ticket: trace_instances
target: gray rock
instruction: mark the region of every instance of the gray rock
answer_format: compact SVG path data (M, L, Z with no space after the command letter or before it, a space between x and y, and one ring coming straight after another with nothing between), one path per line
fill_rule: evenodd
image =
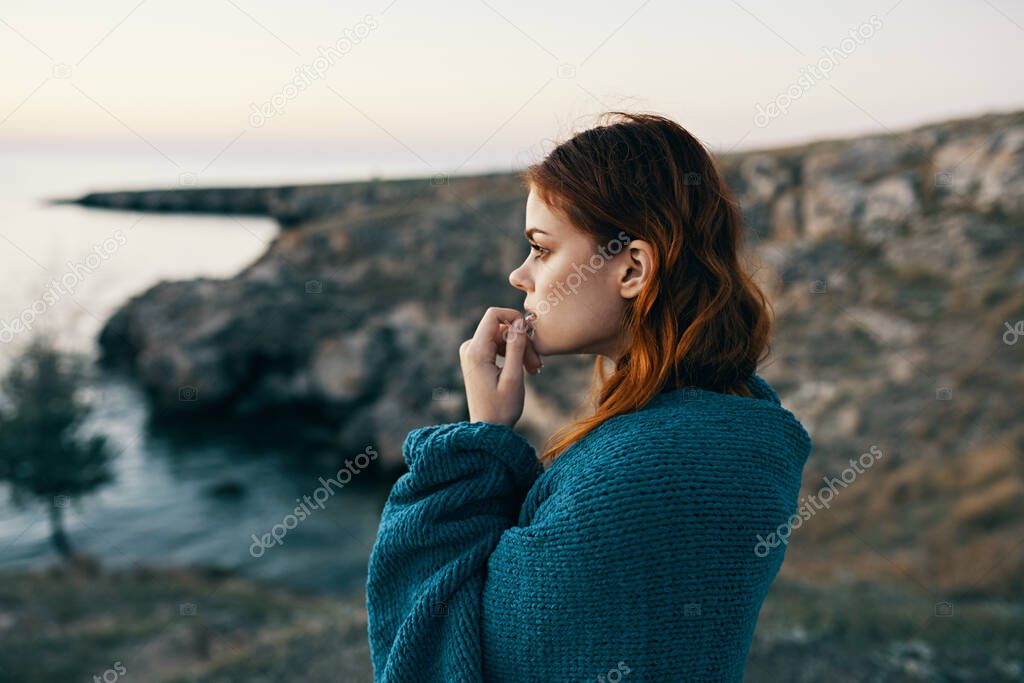
M297 437L344 454L375 445L388 467L401 467L401 442L412 427L467 418L457 352L488 305L519 307L524 295L508 286L507 275L528 253L522 237L525 192L515 174L258 188L203 188L93 194L79 200L85 205L138 210L249 213L274 216L284 228L261 258L233 278L159 283L126 303L105 325L99 340L104 364L135 376L158 414L191 417L285 419ZM1021 273L1020 230L1024 198L1024 112L935 124L900 133L724 156L717 161L743 209L759 281L770 291L777 317L775 352L764 373L814 434L816 447L841 453L854 434L913 439L927 429L927 449L950 450L959 434L998 433L1014 418L1001 403L962 413L931 414L920 405L934 406L936 377L961 377L961 367L987 367L989 377L976 390L986 395L1019 395L1024 379L1010 348L1000 342L1004 319L1023 313L1013 307ZM542 375L531 379L521 428L536 443L579 411L589 381L592 358L548 358ZM971 388L959 387L951 406L970 405Z

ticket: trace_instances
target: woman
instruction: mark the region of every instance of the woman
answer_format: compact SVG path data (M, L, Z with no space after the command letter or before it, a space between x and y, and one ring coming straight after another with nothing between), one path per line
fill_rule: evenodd
M408 433L402 451L409 470L395 483L384 509L368 568L367 603L375 682L740 681L761 605L783 560L786 542L767 545L764 537L787 539L812 439L755 368L767 353L771 326L769 304L738 262L743 233L739 209L706 149L680 125L657 115L611 112L618 119L575 135L523 174L528 190L525 231L532 252L508 279L525 294L524 311L491 307L459 351L469 407L468 421L423 427ZM592 414L556 432L541 457L513 428L523 411L524 373L539 373L544 354L596 354Z

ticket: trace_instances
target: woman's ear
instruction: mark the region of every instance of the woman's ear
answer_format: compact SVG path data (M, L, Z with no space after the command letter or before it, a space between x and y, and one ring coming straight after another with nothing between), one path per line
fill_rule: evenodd
M634 298L639 295L646 283L653 274L653 249L649 242L635 239L630 241L620 256L621 261L618 267L617 275L620 294L624 298Z

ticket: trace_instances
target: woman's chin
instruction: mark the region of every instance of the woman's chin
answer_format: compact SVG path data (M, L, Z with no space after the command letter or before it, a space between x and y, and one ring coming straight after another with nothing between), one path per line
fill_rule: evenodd
M538 330L531 339L531 345L534 350L541 357L561 355L571 355L592 353L594 352L581 347L581 345L570 339L552 339L550 335L546 336Z

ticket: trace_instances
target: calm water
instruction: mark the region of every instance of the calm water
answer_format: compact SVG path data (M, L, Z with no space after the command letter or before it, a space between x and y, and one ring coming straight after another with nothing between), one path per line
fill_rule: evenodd
M216 445L183 447L146 433L147 406L132 384L105 377L92 390L95 408L85 430L107 435L119 456L115 462L116 482L67 511L67 529L73 545L110 565L151 564L204 564L235 568L244 574L284 582L300 588L343 592L361 589L384 493L345 487L286 534L283 544L269 548L259 559L250 555L251 534L263 535L293 510L296 500L320 487L318 479L335 473L291 466L273 453ZM146 150L136 154L72 156L58 151L0 147L0 271L4 274L0 300L0 322L13 319L38 299L51 280L59 279L120 230L125 242L80 280L71 294L48 306L33 326L54 336L62 347L96 356L96 336L104 321L127 299L162 279L231 276L261 254L278 229L270 219L171 216L45 206L42 198L73 197L92 190L176 186L179 172ZM7 489L0 485L0 569L53 563L45 508L35 505L23 510L11 506ZM215 173L204 174L199 185L266 184L360 177L360 168L309 164L290 159L259 163L218 161ZM28 339L18 336L0 346L0 371L7 368ZM217 496L210 490L225 486L235 494Z

